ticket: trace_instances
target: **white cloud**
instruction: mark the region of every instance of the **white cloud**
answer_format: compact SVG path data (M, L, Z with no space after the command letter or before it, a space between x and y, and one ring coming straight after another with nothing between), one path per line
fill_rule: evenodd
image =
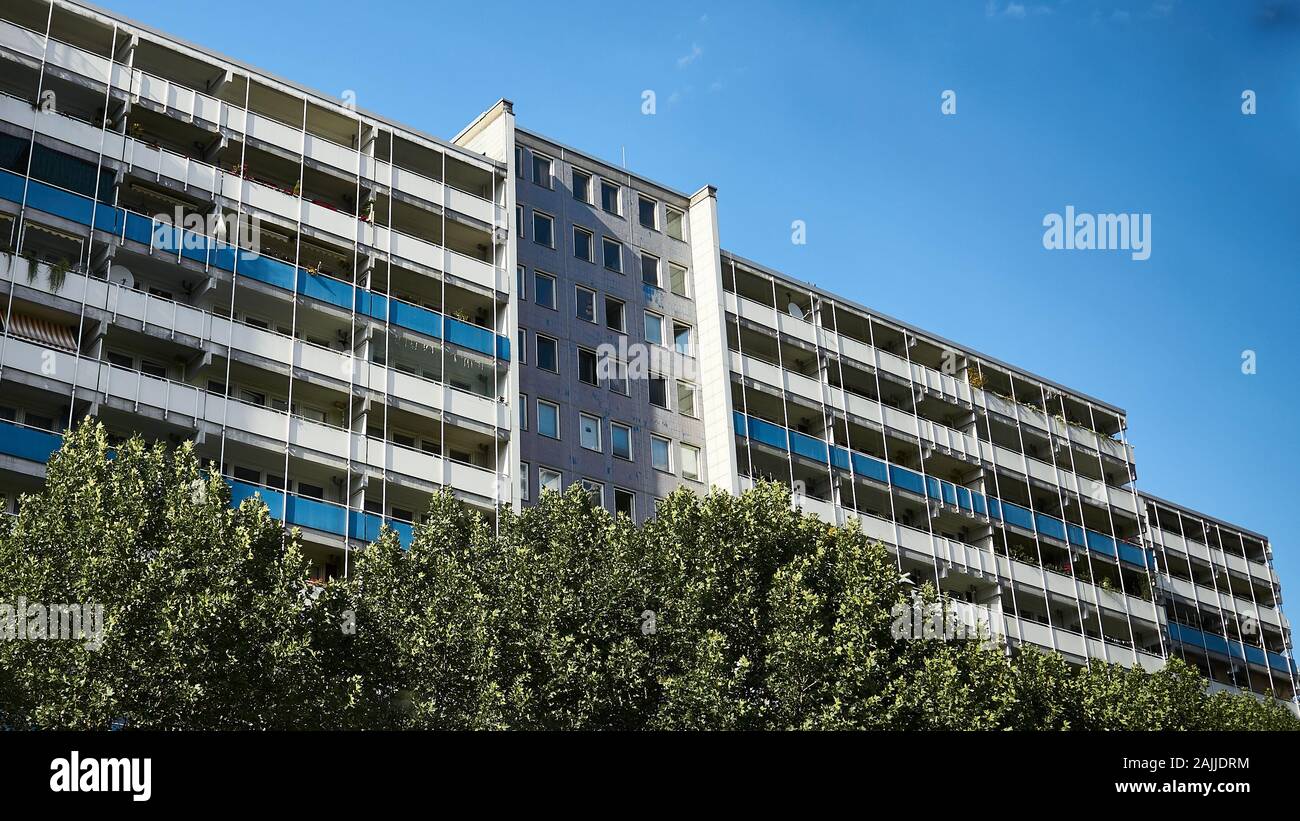
M682 56L677 59L677 67L680 69L688 66L702 56L703 51L698 44L693 44L691 50L688 54Z

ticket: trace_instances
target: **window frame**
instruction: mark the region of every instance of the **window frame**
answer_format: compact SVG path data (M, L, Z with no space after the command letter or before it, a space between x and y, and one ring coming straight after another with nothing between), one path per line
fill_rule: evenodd
M531 225L533 242L554 250L556 246L555 227L557 221L555 216L539 209L533 207ZM537 236L537 227L539 218L549 221L550 225L550 239L549 243L540 241Z
M656 198L647 195L637 190L638 217L637 215L638 224L643 228L656 232L660 232L659 211L659 207L660 201ZM647 225L643 220L644 212L644 206L648 203L651 208L651 224Z
M598 311L597 302L598 292L592 288L579 284L575 284L575 318L581 321L587 322L591 324L598 324ZM591 318L583 317L580 311L581 305L580 295L590 295Z
M534 303L542 307L558 311L558 278L554 275L545 272L538 269L534 269L533 281L534 287ZM539 280L546 280L550 282L550 304L545 303L538 300L543 289L537 287Z
M594 263L594 244L595 234L590 230L575 224L572 232L573 254L574 258L590 263ZM585 235L587 242L587 254L584 256L578 254L578 238L579 234Z
M673 440L656 434L651 434L650 458L650 462L652 469L663 473L675 475L673 463ZM655 462L655 443L663 443L667 461L667 467L659 467Z
M624 262L624 243L616 239L606 236L602 236L602 264L605 269L622 275L625 273ZM617 248L618 267L611 267L608 263L608 256L607 252L610 246Z
M610 425L611 449L611 453L615 458L631 462L634 461L635 449L633 442L633 429L631 425L611 420ZM618 451L616 443L615 430L621 430L626 432L627 449L627 455L621 455Z
M537 409L536 416L537 421L536 428L537 435L558 441L562 441L562 429L560 407L558 403L543 399L539 397L536 400ZM553 436L544 432L542 425L543 417L541 411L543 406L554 410L555 428L555 433Z
M533 184L548 190L553 190L554 185L553 181L554 177L555 160L551 157L536 151L530 151L531 156L530 171L530 178ZM546 164L546 182L538 181L538 164L540 160Z
M534 332L534 346L535 366L539 369L550 373L559 374L560 371L558 339L538 332ZM545 366L542 361L541 352L540 354L542 340L549 342L554 347L554 369Z
M579 412L579 444L581 448L592 452L603 453L603 429L604 421L600 416L584 412ZM594 448L585 441L587 430L585 423L594 423L590 430L594 431Z

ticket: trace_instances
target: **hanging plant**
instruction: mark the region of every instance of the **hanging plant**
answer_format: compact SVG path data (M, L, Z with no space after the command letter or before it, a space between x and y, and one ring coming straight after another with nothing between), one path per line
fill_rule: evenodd
M49 283L52 292L57 293L61 290L66 280L67 275L71 268L70 262L66 258L62 258L49 267Z

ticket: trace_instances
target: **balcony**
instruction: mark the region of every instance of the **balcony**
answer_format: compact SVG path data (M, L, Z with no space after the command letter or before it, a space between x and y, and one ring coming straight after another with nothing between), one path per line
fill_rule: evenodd
M510 357L510 339L475 324L436 313L426 308L386 297L343 281L266 256L256 256L203 235L163 225L143 215L95 202L92 199L33 180L27 188L27 206L87 226L93 223L101 231L214 268L271 285L297 296L307 297L349 311L354 310L373 319L390 322L428 336L447 341L507 362ZM23 179L12 172L0 171L0 197L20 204L23 200Z
M929 502L945 503L950 498L965 515L988 522L998 522L1029 534L1048 538L1061 544L1089 550L1101 556L1129 564L1143 570L1154 569L1154 552L1090 529L1067 523L1061 520L954 484L862 453L854 452L770 422L734 411L733 422L736 435L775 449L847 472L855 476L906 492Z

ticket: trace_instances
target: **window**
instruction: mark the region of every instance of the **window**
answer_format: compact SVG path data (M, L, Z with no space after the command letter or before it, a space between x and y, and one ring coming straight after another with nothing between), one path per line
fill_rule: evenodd
M682 443L680 453L682 478L699 481L699 461L700 451L698 447Z
M577 318L592 323L596 323L596 312L595 307L596 297L596 293L590 289L580 286L575 286L575 298L576 314Z
M166 378L166 368L164 365L142 359L140 365L140 369L143 373L160 378Z
M537 425L538 433L549 438L560 439L559 413L559 405L540 399L537 402Z
M554 220L550 215L534 210L533 215L533 237L534 241L548 247L554 248Z
M529 490L530 466L528 462L520 462L519 492L521 500L528 501L530 495Z
M614 392L626 396L630 395L627 367L625 363L612 357L607 357L606 364L606 370L609 389Z
M573 231L573 246L575 258L590 262L593 262L593 233L580 227L574 226Z
M638 218L641 225L647 229L658 230L657 208L658 202L643 195L638 195Z
M678 240L684 240L683 223L683 212L670 206L666 206L666 233L671 237Z
M558 374L558 341L540 334L535 334L536 342L536 359L537 367Z
M687 382L677 381L677 398L678 412L684 416L693 417L697 417L696 406L696 387L692 384Z
M574 198L586 203L591 204L591 183L592 179L591 175L574 167L571 173L571 180L572 190Z
M603 210L611 214L620 215L619 186L606 180L602 179L600 187L601 199L601 206Z
M529 428L529 421L528 398L527 394L520 393L519 398L520 420L520 429L526 432Z
M663 376L651 375L648 380L649 390L649 396L651 404L664 409L668 409L667 381Z
M560 471L544 467L539 467L539 488L542 492L549 490L557 493L562 492L562 475Z
M256 405L265 405L266 401L265 394L258 392L245 389L240 391L239 401Z
M602 451L602 439L601 435L602 423L600 418L588 414L580 413L580 443L583 448L597 452Z
M669 290L674 294L683 297L689 297L688 289L687 270L685 267L671 263L669 263Z
M594 504L603 507L604 503L604 485L598 482L584 478L580 480L580 484L584 490L589 494Z
M598 385L597 372L597 356L595 352L582 348L578 348L578 364L579 378L581 382L591 385Z
M524 170L524 160L525 156L523 146L515 146L515 159L516 175L523 178Z
M553 309L556 308L555 296L556 292L556 281L554 277L535 270L534 277L534 295L536 304Z
M670 457L671 449L671 441L665 438L651 435L651 462L654 469L666 472L672 472Z
M659 345L663 345L663 324L664 318L660 315L648 311L644 311L644 331L647 342Z
M607 237L603 239L603 259L604 267L612 271L620 273L623 273L622 260L622 244Z
M642 251L641 254L641 271L644 284L655 287L660 287L660 262L658 257L652 255Z
M525 231L524 208L522 205L516 205L516 222L515 224L516 234L519 238L523 238Z
M521 364L527 364L527 329L520 328L518 332L517 348L519 359Z
M318 499L324 499L324 491L323 487L301 482L297 482L297 493L302 496Z
M675 351L683 355L688 356L692 356L691 341L691 327L683 323L674 322L673 325Z
M113 365L123 368L129 369L133 369L134 365L132 357L127 355L112 351L107 351L106 356L107 360Z
M517 268L517 284L518 296L520 300L526 299L526 284L527 274L525 266L519 265Z
M534 184L550 189L552 186L552 162L550 158L534 153L532 156L532 180Z
M622 514L635 521L635 494L631 491L616 487L614 490L614 506L616 514Z
M611 423L611 436L612 452L614 456L631 461L632 457L631 427L618 423Z
M625 333L625 302L612 297L605 296L605 308L606 324L608 328L620 333Z

